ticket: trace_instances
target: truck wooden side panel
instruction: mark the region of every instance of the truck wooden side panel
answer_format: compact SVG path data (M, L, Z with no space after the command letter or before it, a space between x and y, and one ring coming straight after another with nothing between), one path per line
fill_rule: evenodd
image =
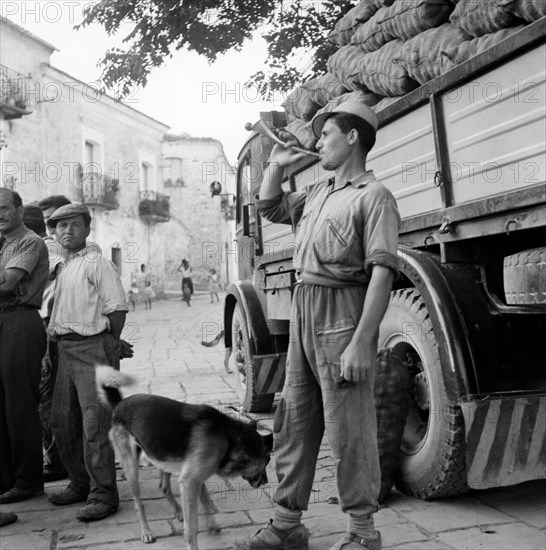
M442 97L451 172L453 204L458 204L485 198L546 182L546 165L544 161L546 150L546 48L536 48L479 78L474 79Z
M434 136L430 106L425 104L403 117L379 129L375 145L368 158L367 166L374 170L375 177L389 188L396 198L401 217L405 218L426 212L437 210L442 207L440 188L434 182L437 169Z

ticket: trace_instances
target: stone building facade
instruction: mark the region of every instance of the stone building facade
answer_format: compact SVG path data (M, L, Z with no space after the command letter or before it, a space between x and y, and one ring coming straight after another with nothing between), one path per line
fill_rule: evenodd
M74 202L81 202L90 208L93 218L90 240L97 242L105 254L117 263L126 289L139 276L143 263L151 275L157 292L179 291L180 276L175 272L182 257L187 257L194 265L196 281L204 286L208 266L222 269L221 260L213 265L217 258L201 259L201 240L219 241L228 224L222 211L220 199L212 200L208 191L209 178L203 178L203 164L225 161L221 144L217 140L184 138L180 141L167 137L168 126L135 109L132 103L118 101L51 65L50 59L55 47L5 19L0 19L0 185L15 189L27 205L52 194L64 194ZM180 181L172 180L172 158L179 154L181 161ZM183 142L174 150L171 144ZM164 160L163 152L171 156Z
M228 162L221 143L214 138L195 138L184 134L179 136L166 135L162 145L163 165L163 184L165 191L171 198L171 219L181 237L167 252L166 263L171 274L173 268L178 266L182 258L186 258L192 265L194 284L205 289L209 268L215 269L223 287L236 278L234 247L233 195L235 191L235 172ZM221 195L211 197L210 186L215 181L222 185Z

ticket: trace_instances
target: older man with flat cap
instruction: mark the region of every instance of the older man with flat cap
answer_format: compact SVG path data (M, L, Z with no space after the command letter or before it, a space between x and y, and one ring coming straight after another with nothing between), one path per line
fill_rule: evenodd
M268 526L238 545L241 550L261 549L308 548L308 531L301 522L302 514L308 507L320 445L325 429L334 455L340 507L348 516L347 532L330 550L380 550L381 536L374 526L373 515L377 510L380 481L375 404L373 391L379 326L387 307L393 281L397 271L397 252L399 217L395 199L366 166L367 155L374 144L378 122L376 115L368 106L356 101L346 101L330 112L319 115L312 121L322 168L336 173L334 177L299 192L283 192L281 186L285 168L303 158L302 154L276 144L265 172L257 206L264 217L273 222L291 224L295 231L295 251L293 260L297 276L292 305L286 379L274 422L276 466L279 485L274 496L275 516Z
M62 247L65 260L57 279L48 333L58 344L58 371L53 395L51 424L60 455L69 475L70 483L63 491L49 495L49 500L55 505L66 505L86 500L86 504L75 516L81 521L93 521L107 517L117 510L119 502L116 480L114 453L108 439L108 432L111 425L111 411L98 399L95 387L95 364L108 365L118 368L121 355L120 338L128 309L124 290L115 265L87 244L91 221L89 210L84 205L70 204L58 208L48 220L48 224L55 229L56 240Z

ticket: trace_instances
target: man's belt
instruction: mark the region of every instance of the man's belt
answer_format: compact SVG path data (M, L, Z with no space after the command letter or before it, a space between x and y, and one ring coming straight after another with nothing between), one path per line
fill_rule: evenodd
M18 311L33 310L37 311L39 308L39 306L30 305L26 304L21 304L23 305L15 305L4 307L4 308L0 306L0 314L4 314L13 312Z
M90 335L83 335L73 332L68 333L59 335L56 335L57 340L73 340L80 341L98 337L102 336L108 333L108 331L102 331L101 333Z

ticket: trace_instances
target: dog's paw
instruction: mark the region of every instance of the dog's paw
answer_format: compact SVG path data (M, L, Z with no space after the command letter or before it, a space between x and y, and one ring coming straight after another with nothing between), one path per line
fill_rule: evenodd
M141 536L141 540L146 544L155 542L155 538L151 530L146 530L142 532Z

